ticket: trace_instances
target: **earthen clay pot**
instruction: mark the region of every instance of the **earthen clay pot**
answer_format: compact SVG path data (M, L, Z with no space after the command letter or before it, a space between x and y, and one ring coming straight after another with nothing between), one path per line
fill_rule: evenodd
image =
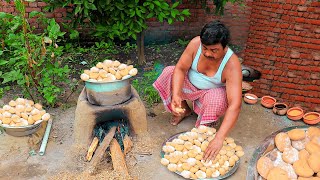
M249 104L253 104L257 103L258 99L258 97L256 95L248 93L244 94L244 99L243 97L244 101L245 102Z
M299 120L303 117L304 113L302 109L298 107L295 107L288 109L287 113L287 117L292 120Z
M275 103L273 107L273 113L278 115L282 115L281 116L286 114L288 109L288 105L284 103Z
M303 121L307 124L313 125L319 123L320 121L320 114L316 112L310 112L306 113L303 117Z
M274 104L276 103L276 99L270 96L263 96L261 99L261 105L267 108L273 108Z

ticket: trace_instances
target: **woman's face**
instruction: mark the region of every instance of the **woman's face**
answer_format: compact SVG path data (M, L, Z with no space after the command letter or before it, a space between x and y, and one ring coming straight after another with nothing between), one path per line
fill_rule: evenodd
M219 44L211 45L206 45L202 44L202 53L208 60L217 61L221 59L222 59L222 58L225 54L223 46L222 46L220 42Z

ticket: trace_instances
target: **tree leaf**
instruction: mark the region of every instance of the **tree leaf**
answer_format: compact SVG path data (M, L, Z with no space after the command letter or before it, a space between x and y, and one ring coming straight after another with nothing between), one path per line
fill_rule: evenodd
M179 1L175 2L172 6L172 8L176 8L179 4Z

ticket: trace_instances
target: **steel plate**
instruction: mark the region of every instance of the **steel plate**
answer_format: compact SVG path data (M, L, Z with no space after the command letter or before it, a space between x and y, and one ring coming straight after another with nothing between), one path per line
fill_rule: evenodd
M219 180L224 179L230 176L235 173L238 168L240 164L240 158L235 164L225 175L214 178L205 178L201 180ZM187 132L182 132L177 134L176 134L172 136L166 141L162 144L162 148L166 143L166 142L170 142L174 140L172 139L178 138L179 135ZM160 151L161 158L163 158L165 154L164 150L163 152L161 147L161 153ZM177 172L173 172L181 176L182 177L179 171L175 171Z
M293 129L297 129L297 128L306 130L311 126L293 126L291 127L287 127L273 133L263 140L261 144L256 149L253 154L248 166L246 180L262 180L263 178L259 175L257 171L256 166L258 159L262 156L267 155L275 149L275 146L274 139L277 134L281 132L287 132Z

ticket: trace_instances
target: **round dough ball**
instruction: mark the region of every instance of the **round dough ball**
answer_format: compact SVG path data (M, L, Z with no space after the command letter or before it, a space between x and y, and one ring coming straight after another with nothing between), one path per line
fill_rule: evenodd
M192 173L196 173L199 169L200 168L192 167L191 167L189 171Z
M115 75L116 74L116 70L113 68L109 68L108 70L111 74Z
M191 174L191 173L192 172L188 171L185 170L181 172L181 176L185 177L183 178L189 179Z
M97 68L102 69L103 67L103 63L99 62L96 64L96 66Z
M84 70L84 74L90 75L88 74L90 74L90 70Z
M278 167L273 167L275 168L272 168L268 174L267 179L268 180L289 180L288 175L286 171Z
M108 67L111 67L113 63L113 62L114 61L110 60L107 59L103 61L103 64Z
M237 151L236 154L239 158L243 156L244 155L244 151Z
M291 140L296 141L304 139L306 135L305 134L305 130L301 129L293 129L289 131L288 130L288 135Z
M310 153L308 154L312 154L314 152L320 152L320 146L319 146L316 144L312 142L308 142L305 147L305 149Z
M229 158L232 158L236 161L240 160L238 159L240 158L236 155L234 155Z
M118 70L115 75L115 76L117 80L121 80L122 78L122 76Z
M236 151L243 151L243 148L241 146L237 145L235 148Z
M134 68L133 65L128 65L130 66L127 66L128 71L129 71Z
M257 170L260 175L264 178L266 179L268 175L270 170L275 167L274 166L273 163L268 157L267 157L264 156L260 157L257 163ZM230 158L229 163L231 160Z
M320 152L315 152L311 154L307 160L308 164L312 170L316 173L320 172Z
M9 111L11 108L12 107L8 105L4 105L3 108L4 111Z
M41 119L45 121L48 121L50 118L51 117L49 113L44 113L46 114L42 115Z
M219 172L221 176L225 175L227 173L225 169L223 168L219 168Z
M112 67L118 67L121 63L117 60L115 61L114 61L112 65L114 66Z
M275 138L275 142L276 146L280 152L283 152L284 150L284 148L289 147L291 146L291 142L289 137L288 134L287 134L283 132L279 133L278 133Z
M314 173L314 172L310 167L308 164L307 160L303 159L301 159L297 160L293 165L293 169L294 167L295 172L298 176L307 177L311 177Z
M33 106L39 110L43 110L41 109L43 108L41 104L37 103Z
M201 179L206 178L206 173L200 170L195 173L195 174L197 178Z
M226 155L227 153L227 151L222 149L219 151L220 156L221 155Z
M297 174L296 174L292 165L284 162L282 161L281 161L276 164L278 165L275 165L275 166L280 168L286 171L288 175L288 178L291 179L297 179Z
M32 116L32 117L34 121L37 121L41 119L41 117L40 113L38 114Z
M302 140L295 141L291 141L292 147L293 147L298 150L301 151L299 150L305 149L306 141L306 139L302 139Z
M135 68L134 68L130 70L129 73L131 76L135 76L138 72L139 71Z
M227 136L226 141L228 144L233 143L234 143L234 139L230 137L228 137Z
M283 161L287 163L292 164L299 159L298 153L299 154L298 150L292 147L288 147L290 148L284 148L284 150L282 156Z
M312 139L313 136L320 136L320 128L314 127L310 126L312 127L309 127L306 133L306 136L310 139Z
M165 158L162 158L161 160L161 164L165 166L167 166L169 164L169 160Z
M175 164L170 164L166 167L170 170L168 171L175 172L177 169L177 165Z
M186 141L188 140L188 136L185 134L181 134L177 137L180 139Z
M191 168L191 166L187 163L183 163L182 166L183 169L186 170L190 170Z
M12 107L14 107L18 104L13 100L12 99L9 103L9 105Z
M204 125L200 125L198 128L198 132L201 133L206 133L208 131L208 127Z
M313 136L311 140L311 142L318 145L319 147L320 145L320 136Z
M229 150L231 151L227 151L226 155L229 157L233 156L235 153L235 151ZM239 152L244 152L242 151L236 151Z
M90 72L93 73L98 73L99 72L99 68L95 67L91 67L93 68L90 68Z
M227 161L229 161L229 166L232 167L235 165L236 161L232 158L231 158Z
M298 155L300 160L301 159L307 160L308 159L310 155L308 151L304 149L298 152L300 153Z
M184 171L182 167L182 164L177 164L177 171L181 172Z
M17 105L18 104L24 105L26 102L27 101L23 98L17 98L16 101Z
M182 151L184 149L184 145L183 145L178 144L173 147L178 151Z

